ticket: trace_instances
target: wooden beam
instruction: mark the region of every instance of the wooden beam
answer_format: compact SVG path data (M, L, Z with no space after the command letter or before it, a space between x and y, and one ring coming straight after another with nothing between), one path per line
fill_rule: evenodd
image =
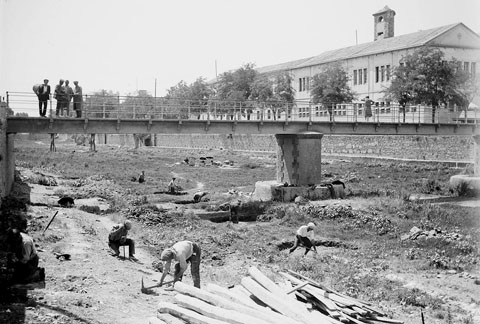
M155 317L151 317L148 319L149 323L150 324L169 324Z
M292 288L285 293L290 294L304 287L309 284L308 282L304 282L304 283L298 285Z
M259 270L255 267L250 267L248 270L249 275L256 281L265 288L272 293L278 296L285 296L286 292L283 290L265 275Z
M157 318L158 318L163 321L167 324L186 324L186 322L170 314L166 313L158 313L157 311Z
M268 324L270 323L252 316L247 313L242 313L236 310L228 309L223 308L209 304L199 299L185 295L181 294L177 294L174 298L176 303L182 307L190 309L199 313L207 317L219 320L232 324Z
M167 302L159 302L157 310L160 313L167 313L179 318L185 321L190 324L229 324L226 322L210 318L202 315L190 310L186 309L174 304Z
M319 322L313 319L308 312L305 311L302 305L295 305L300 302L298 302L273 294L264 288L258 283L251 278L245 276L241 281L242 286L244 287L251 293L263 302L276 311L289 317L308 324L330 324L326 321L324 322ZM285 294L282 295L286 296Z
M261 306L256 303L248 296L238 291L238 289L234 290L234 288L230 289L225 288L211 283L208 283L205 287L207 291L220 296L236 303L239 303L245 306L251 307L252 308L263 309L266 307Z
M254 307L250 307L242 304L235 300L228 299L213 293L179 282L177 282L175 286L175 290L183 294L194 297L211 304L225 309L237 311L245 314L249 314L269 323L275 324L279 323L292 324L299 324L301 323L275 312L268 308L257 305Z

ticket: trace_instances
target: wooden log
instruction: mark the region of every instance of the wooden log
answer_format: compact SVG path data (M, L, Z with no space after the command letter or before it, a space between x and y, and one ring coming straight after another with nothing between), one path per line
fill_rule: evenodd
M307 292L307 293L311 295L321 303L324 305L327 310L332 311L336 311L338 308L336 304L334 302L327 298L321 293L317 290L316 289L318 287L311 286L310 284L301 289ZM279 273L295 284L302 284L302 281L286 273L281 272Z
M225 309L238 311L239 312L253 316L273 324L281 323L290 324L299 324L299 322L278 313L274 312L269 308L263 307L256 304L254 308L240 303L235 298L229 299L215 293L213 293L184 284L178 281L175 286L175 290L179 292L199 299L211 304ZM228 289L220 287L214 287L216 291L223 291L224 289L228 291Z
M248 270L249 275L256 281L266 289L272 293L278 296L287 296L286 292L265 275L258 269L255 267L250 267Z
M158 313L157 311L157 318L158 318L163 321L167 324L185 324L186 322L170 314L166 313Z
M385 323L398 324L402 324L405 322L398 320L392 319L385 317L373 315L370 315L368 319L372 319L376 321L384 322Z
M371 311L376 313L382 316L386 316L386 313L383 312L378 309L373 307L371 303L351 297L336 291L317 282L309 278L291 270L287 270L289 273L294 275L302 279L309 281L313 285L326 291L351 300L355 302L356 306L368 308Z
M155 317L151 317L148 319L149 323L150 324L169 324Z
M290 294L306 286L307 284L308 286L308 282L304 282L304 283L298 285L292 288L285 293Z
M176 303L181 306L192 310L197 312L207 317L213 318L219 320L232 324L269 324L271 323L260 319L258 319L248 314L242 313L241 312L229 309L229 310L216 306L207 303L199 299L189 296L181 294L177 294L174 298Z
M233 289L228 289L214 284L208 283L205 287L207 291L225 298L234 302L239 303L246 306L259 309L260 308L266 308L257 304L248 296L243 293L238 291L238 288L236 291L232 288Z
M268 306L261 301L256 297L253 295L241 285L235 285L232 289L231 287L231 291L247 298L251 300L257 305L261 306L262 307L267 307L268 309Z
M226 322L210 318L202 315L190 310L186 309L174 304L167 302L160 302L157 307L157 311L160 313L167 313L179 318L190 324L229 324Z
M369 315L370 312L369 311L355 305L356 306L352 306L352 309L357 312L358 312L359 315L363 317Z
M298 301L294 301L284 297L287 295L281 296L277 296L264 288L261 285L251 278L245 276L241 281L242 286L244 287L251 293L263 302L276 311L289 317L305 323L312 324L323 324L320 322L316 321L311 317L309 313L305 311L302 305L298 305L299 303ZM328 324L328 322L323 322L323 323Z
M342 322L341 322L336 319L323 314L317 311L313 311L312 314L312 315L318 322L327 321L332 324L342 324Z

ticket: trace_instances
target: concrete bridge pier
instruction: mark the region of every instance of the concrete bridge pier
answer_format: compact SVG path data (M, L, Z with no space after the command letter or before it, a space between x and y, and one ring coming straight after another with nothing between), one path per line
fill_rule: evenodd
M15 134L7 134L7 104L4 102L0 102L0 199L5 197L9 195L11 191L13 185L14 179L15 163L14 154L14 140Z
M339 186L335 185L331 187L321 186L310 186L321 184L321 141L324 134L312 132L310 133L286 134L276 134L277 148L276 180L272 181L260 181L255 184L255 189L252 199L262 201L274 200L287 202L292 201L297 197L302 197L311 200L320 200L334 198L339 198L344 195L343 186Z
M276 134L277 145L277 168L276 170L277 182L282 183L286 183L297 186L305 186L313 184L319 184L321 181L321 140L324 134L318 133L306 133L302 134Z

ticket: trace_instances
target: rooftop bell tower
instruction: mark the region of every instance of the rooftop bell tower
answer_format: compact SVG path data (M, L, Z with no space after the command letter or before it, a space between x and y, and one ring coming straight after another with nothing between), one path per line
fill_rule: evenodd
M377 12L373 14L374 20L374 41L386 38L394 37L394 21L395 11L391 9L386 5L384 8Z

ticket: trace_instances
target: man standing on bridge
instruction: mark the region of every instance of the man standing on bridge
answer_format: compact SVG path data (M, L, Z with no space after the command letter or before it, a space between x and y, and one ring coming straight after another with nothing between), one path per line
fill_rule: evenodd
M64 86L64 80L60 79L58 84L56 86L54 92L54 97L57 101L56 108L56 117L58 117L61 110L63 112L64 105L66 100L66 95Z
M50 99L51 90L50 85L48 85L49 80L48 79L44 79L44 84L43 84L38 87L37 94L36 92L39 102L39 115L42 117L46 117L47 105L48 100Z
M73 109L76 113L76 118L81 118L82 116L82 105L83 101L82 88L83 87L79 86L78 81L74 81L73 100Z

